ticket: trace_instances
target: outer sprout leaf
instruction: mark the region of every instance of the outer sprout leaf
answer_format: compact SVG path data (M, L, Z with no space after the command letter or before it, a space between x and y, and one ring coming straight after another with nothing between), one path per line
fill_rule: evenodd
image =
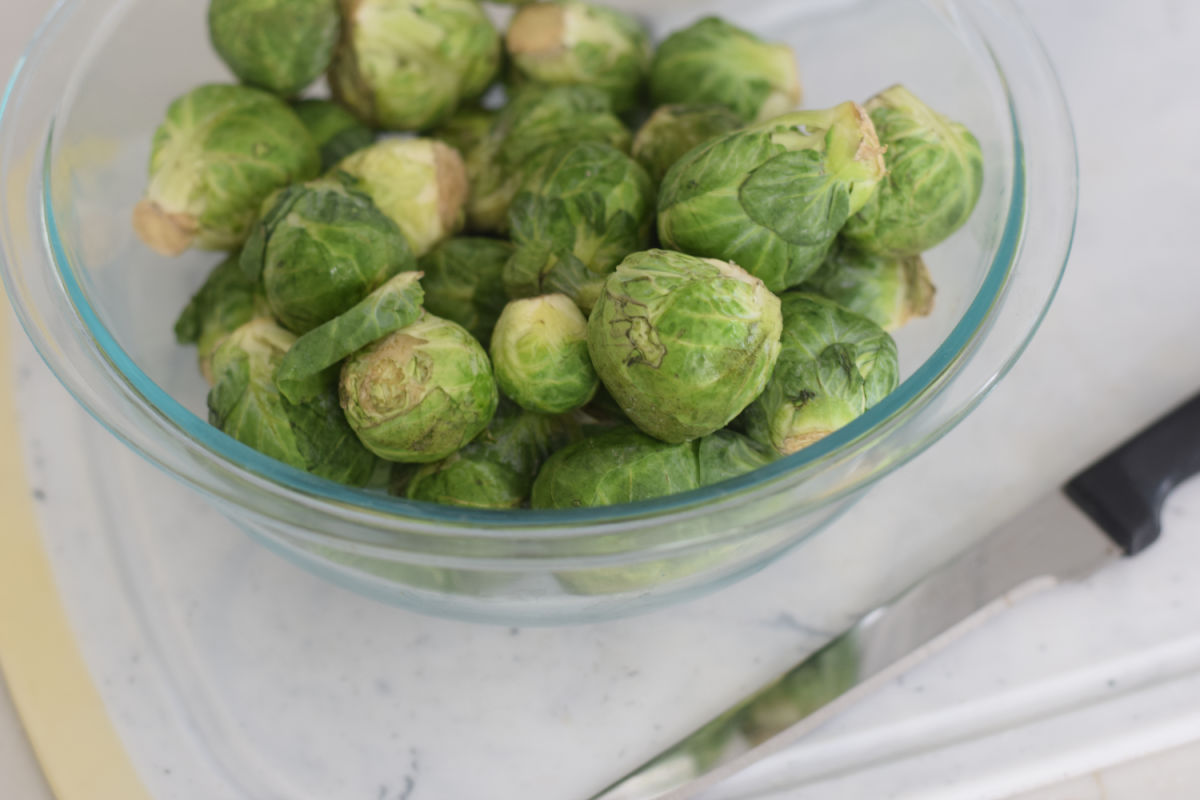
M740 200L750 218L778 234L787 241L796 245L818 246L826 244L837 235L849 217L850 197L848 187L828 174L822 155L813 149L782 153L754 170L740 188Z
M345 313L312 330L296 341L281 362L275 379L280 391L292 403L299 403L314 397L331 384L337 375L334 369L343 359L369 344L416 321L420 316L424 294L419 282L421 272L404 272L394 277Z

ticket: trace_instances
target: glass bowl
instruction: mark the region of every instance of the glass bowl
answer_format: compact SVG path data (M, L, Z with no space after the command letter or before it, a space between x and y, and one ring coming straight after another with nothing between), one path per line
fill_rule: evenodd
M192 352L175 345L173 318L219 256L195 251L172 261L153 254L132 235L129 216L143 189L150 138L170 100L198 83L231 80L208 46L202 0L62 0L29 47L0 102L0 224L4 282L22 324L46 362L82 405L128 446L206 497L259 541L307 568L356 591L421 611L500 623L571 623L631 613L714 589L749 573L805 541L876 481L937 440L968 413L1015 362L1050 304L1069 252L1076 206L1076 158L1069 116L1051 65L1012 4L1003 0L779 0L757 3L624 0L660 34L712 12L797 48L810 108L866 97L893 83L903 82L936 108L968 124L981 141L987 166L983 196L968 226L927 256L939 291L935 314L898 332L904 378L898 390L849 426L798 453L734 481L650 502L561 512L488 512L422 504L336 485L271 460L226 436L205 422L205 392ZM802 565L819 573L839 569L826 547Z

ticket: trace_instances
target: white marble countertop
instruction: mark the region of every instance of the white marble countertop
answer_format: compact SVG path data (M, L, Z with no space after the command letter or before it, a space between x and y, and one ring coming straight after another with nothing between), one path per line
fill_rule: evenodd
M684 726L700 706L687 703L715 686L735 692L738 652L701 658L704 643L754 642L743 658L783 664L808 646L809 634L789 624L786 559L753 578L697 603L611 626L590 626L566 632L504 631L426 620L331 590L254 546L200 503L124 451L77 411L58 434L113 453L109 486L136 479L161 487L161 499L127 511L131 528L159 515L185 513L207 525L207 550L196 546L193 584L184 583L146 538L147 575L171 581L173 621L184 620L190 669L201 670L206 692L237 688L211 715L166 721L181 672L157 668L139 632L141 621L111 613L118 607L100 586L64 582L64 596L95 674L135 760L164 799L239 800L214 766L244 765L244 753L196 751L187 727L226 732L229 750L270 741L251 755L258 797L301 797L321 786L326 796L368 797L364 787L346 787L344 774L311 759L280 775L280 766L305 753L305 720L369 707L364 691L405 723L392 751L346 736L345 749L326 754L331 763L390 752L394 774L377 797L473 797L487 781L460 773L464 758L486 776L523 751L563 765L585 761L579 750L602 740L610 745L590 752L591 760L619 762L636 737L622 725L653 729ZM1192 141L1200 119L1188 97L1200 60L1200 6L1168 0L1132 4L1114 0L1023 0L1024 7L1059 67L1077 123L1083 177L1077 247L1056 306L1023 360L987 402L941 443L880 485L832 529L889 522L898 532L932 524L975 530L995 524L1127 434L1200 387L1200 359L1190 357L1200 285L1190 238L1200 160ZM1010 620L926 666L919 685L902 686L840 723L844 732L954 706L974 684L946 676L964 665L991 665L1002 682L1037 676L1038 650L1025 628ZM65 474L46 469L46 415L71 403L26 352L23 406L28 412L31 479L50 501L75 494ZM1100 626L1084 619L1089 591L1118 604L1157 590L1163 575L1130 563L1120 579L1109 579L1079 596L1048 600L1046 626L1088 627L1097 648L1138 639L1118 626L1098 645ZM44 513L47 543L64 575L81 574L88 555L100 566L116 560L105 544L80 540L81 516L60 504ZM963 770L988 775L963 752L907 761L909 772L884 773L891 786L967 786L953 800L984 797ZM262 630L287 630L286 644L248 639L255 626L240 627L243 640L229 639L231 606L212 604L199 593L213 571L232 568ZM1002 784L1004 774L1048 783L1073 771L1087 774L1135 753L1126 750L1029 777L1016 753L989 785L1010 795L1038 784ZM25 0L0 25L0 66L5 66L48 0ZM1200 786L1189 759L1174 751L1145 770L1177 777L1180 786ZM406 652L381 676L350 661L387 645ZM0 736L0 796L25 755ZM1171 518L1170 535L1200 532L1200 492L1191 492L1193 513ZM232 680L254 660L290 671L275 681ZM1107 800L1139 800L1146 795L1125 772L1107 790ZM1175 738L1144 739L1167 748L1200 735L1178 714L1170 716ZM370 628L382 639L403 636L403 648L333 634ZM1084 638L1058 638L1064 664L1085 645ZM275 607L266 588L308 603L302 607ZM1160 631L1165 647L1174 624L1188 622L1186 603ZM490 799L521 796L512 780L488 794ZM1077 783L1048 797L1091 799ZM282 727L295 733L286 747L268 732ZM217 644L226 649L224 661L202 649ZM646 652L671 655L646 664ZM1061 729L1030 735L1063 738ZM486 681L508 681L504 693Z

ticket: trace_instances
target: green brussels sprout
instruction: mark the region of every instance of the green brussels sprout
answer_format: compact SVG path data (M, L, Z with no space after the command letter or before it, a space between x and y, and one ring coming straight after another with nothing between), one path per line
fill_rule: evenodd
M571 300L563 294L551 294L538 297L511 301L504 309L494 330L490 351L496 379L502 392L526 410L547 414L561 414L585 405L595 394L599 381L590 361L587 342L587 320Z
M211 357L217 347L234 330L253 319L270 316L270 309L260 283L247 277L238 264L238 256L234 254L224 259L211 271L203 285L194 295L178 317L174 330L177 341L181 344L196 344L200 372L211 385L213 380Z
M897 257L867 254L845 244L837 246L815 274L798 289L826 297L851 311L866 317L887 331L897 330L912 318L927 316L933 309L935 286L921 256Z
M588 324L589 353L602 382L639 429L666 442L682 442L703 436L724 427L763 391L779 354L781 329L780 302L760 281L733 264L662 250L631 254L608 279Z
M321 167L316 146L302 123L285 103L269 93L245 86L212 84L199 87L173 101L155 134L150 155L149 179L145 195L133 211L133 226L143 242L162 255L178 255L194 245L206 249L235 249L244 242L265 198L272 192L294 182L314 178Z
M377 207L397 224L417 257L424 256L437 244L453 235L463 226L468 187L467 174L461 157L456 150L438 141L418 138L405 139L389 138L353 153L338 164L336 169L359 179L357 188L369 195Z
M520 76L541 84L594 86L609 95L615 111L623 113L636 106L642 95L652 56L652 48L648 32L636 19L617 11L574 0L555 0L525 6L514 15L507 32L506 43L513 65Z
M414 500L477 508L506 509L518 508L528 500L533 481L541 465L549 455L567 444L569 429L561 418L525 411L510 403L501 402L496 414L484 432L460 450L440 461L417 467L407 474L397 493Z
M774 450L746 436L727 429L722 429L698 440L697 451L700 485L707 486L747 474L776 460L780 456Z
M340 394L346 417L362 442L380 457L396 462L423 463L439 461L463 447L485 429L497 409L498 393L486 351L465 329L455 323L427 314L416 322L377 341L348 358L341 369Z
M508 105L496 113L489 136L472 144L459 135L455 140L471 144L465 155L471 186L468 208L468 220L472 229L483 232L507 233L509 206L518 189L523 173L531 162L548 149L591 141L607 143L626 153L630 148L631 134L622 121L612 113L611 103L601 91L592 87L527 85L515 93Z
M260 219L242 251L240 263L247 275L261 279L271 309L277 320L294 333L303 334L350 309L395 274L415 269L415 260L406 239L395 223L378 209L366 195L354 190L354 183L344 173L334 178L323 178L289 187L268 199Z
M665 246L700 256L733 261L762 280L774 293L800 284L821 264L846 220L863 207L886 172L882 154L871 120L860 106L849 101L829 110L797 112L727 135L692 150L671 168L661 185L659 199L659 235Z
M642 126L635 137L631 153L646 169L656 183L661 183L669 168L692 149L715 138L743 127L743 122L739 116L724 106L716 105L693 106L689 105L669 105L658 108Z
M216 52L236 76L245 83L286 96L296 95L322 74L329 66L341 29L337 0L211 0L208 12L209 36Z
M293 404L278 392L273 378L278 365L296 338L268 318L258 318L242 325L226 337L213 354L212 368L215 381L208 397L210 423L241 442L275 459L325 478L354 486L364 486L375 472L377 458L359 443L346 422L332 388L302 403Z
M847 425L894 390L900 381L896 344L877 324L822 297L792 291L782 296L783 318L782 351L766 389L746 410L743 419L748 435L784 455L792 454Z
M431 313L460 324L485 346L489 343L497 320L507 301L502 278L502 272L514 249L510 242L482 237L455 237L444 242L422 258L419 264L424 274L422 281L425 293L425 307Z
M875 96L866 105L882 143L887 149L888 173L872 200L847 222L843 235L860 249L870 252L899 256L917 255L939 244L962 226L971 215L980 196L983 180L983 160L979 143L966 127L935 112L902 86L894 86Z
M802 93L794 52L788 45L767 43L750 33L715 17L709 17L670 35L660 45L653 60L650 76L650 90L655 105L681 103L722 105L737 113L744 122L762 121L787 113L799 105Z
M551 455L539 472L532 489L532 507L536 509L560 509L603 506L647 500L696 489L701 487L695 442L671 444L657 440L631 427L624 426L600 432L571 444Z
M450 116L461 103L481 95L493 81L500 67L501 38L477 0L342 0L344 32L329 71L329 83L336 98L372 127L396 130L421 130L437 124Z
M299 338L280 363L276 376L276 383L281 393L293 402L301 402L317 394L336 381L336 365L357 350L417 321L421 317L423 294L419 272L404 272L392 278L344 313L315 328Z
M349 112L337 103L319 99L300 100L292 104L293 110L308 130L319 150L323 170L328 170L351 153L369 146L375 141L374 131L361 123Z
M636 161L610 145L598 142L586 142L546 152L529 170L510 206L509 217L513 240L519 251L505 268L504 281L510 297L517 298L552 292L564 292L584 310L590 310L605 278L625 256L649 245L654 212L654 187L648 174Z

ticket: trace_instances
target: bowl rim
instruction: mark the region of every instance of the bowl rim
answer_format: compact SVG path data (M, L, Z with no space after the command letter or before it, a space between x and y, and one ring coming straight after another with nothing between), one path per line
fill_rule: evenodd
M675 520L723 506L752 502L786 482L791 486L839 459L871 449L902 423L928 406L950 383L980 345L1004 307L1004 295L1020 260L1028 203L1024 142L1013 96L993 53L992 65L1001 79L1011 127L1013 174L1008 208L992 260L974 296L948 336L892 393L847 426L799 452L737 478L703 488L658 499L598 508L555 510L485 510L436 505L345 487L278 462L232 439L192 413L147 376L107 330L88 300L59 232L52 201L53 122L46 140L39 171L44 241L68 304L91 338L89 344L106 364L117 389L155 418L177 448L197 445L207 471L220 473L221 480L249 483L283 501L301 501L308 507L352 523L368 518L375 528L427 524L448 526L423 533L459 533L464 525L474 537L507 536L517 529L527 538L561 537L565 529L582 535L633 522ZM184 482L209 495L213 492L187 472L162 463L103 415L58 367L49 348L35 335L6 265L2 273L20 321L49 367L83 407L133 449ZM1017 360L1044 318L1064 273L1077 211L1077 149L1067 116L1068 145L1075 162L1076 185L1071 187L1071 226L1063 259L1038 315L987 382L966 403L947 414L938 431L945 432L970 411ZM0 135L4 129L10 105L24 79L53 40L54 28L83 1L60 0L26 47L0 99ZM862 488L897 468L938 438L935 432L902 456L821 500L823 505ZM1057 90L1057 79L1047 61L1047 72ZM1023 26L1036 47L1036 35ZM1012 15L1020 14L1006 2Z

